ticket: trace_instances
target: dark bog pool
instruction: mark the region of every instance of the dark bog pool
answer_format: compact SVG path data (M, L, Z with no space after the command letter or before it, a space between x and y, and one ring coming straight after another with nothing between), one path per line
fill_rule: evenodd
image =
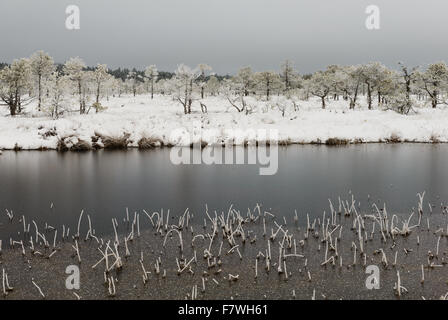
M127 207L131 213L145 209L149 212L170 209L171 215L180 215L187 207L198 216L203 215L205 203L211 210L226 211L231 204L244 212L259 202L265 209L281 215L293 216L295 208L302 217L308 213L312 216L321 216L323 211L328 209L329 197L336 205L338 197L349 199L352 192L365 210L370 210L373 201L386 202L389 212L408 214L417 203L417 192L426 191L425 205L430 202L438 207L448 200L448 145L402 144L391 145L378 144L341 147L311 146L290 146L279 149L278 174L270 176L260 176L258 165L173 165L170 160L170 149L147 151L103 151L83 153L67 153L27 151L15 152L4 152L0 157L0 238L5 239L21 230L17 221L23 214L29 223L33 219L40 224L47 223L57 228L63 224L75 227L81 208L90 215L97 234L112 232L111 218L123 218ZM14 212L14 223L9 223L5 209Z

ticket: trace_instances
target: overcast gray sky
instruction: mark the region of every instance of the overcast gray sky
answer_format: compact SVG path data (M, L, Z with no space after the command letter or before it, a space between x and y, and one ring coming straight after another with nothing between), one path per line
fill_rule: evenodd
M104 62L113 68L118 66L142 68L150 64L156 64L160 70L172 71L180 62L193 66L202 63L209 63L218 74L233 73L241 67L249 65L255 70L278 70L283 59L291 59L300 73L311 72L331 64L354 64L372 61L380 61L393 68L400 60L409 65L425 65L433 61L448 60L448 1L440 0L222 0L0 0L0 61L10 62L15 58L27 56L39 49L49 52L57 62L63 62L70 56L81 56L89 66ZM65 29L65 7L71 4L79 5L81 15L81 29L76 31ZM370 31L365 28L365 8L372 3L381 9L381 30Z

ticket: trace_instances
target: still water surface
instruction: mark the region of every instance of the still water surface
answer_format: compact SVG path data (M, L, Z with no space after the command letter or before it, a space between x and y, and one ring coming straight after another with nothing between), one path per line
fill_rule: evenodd
M365 210L370 210L372 201L386 202L390 212L408 214L417 202L416 193L426 190L425 206L429 201L439 207L441 202L448 202L448 145L404 144L371 144L342 147L312 146L290 146L279 149L279 163L277 175L260 177L258 165L173 165L170 161L170 149L147 151L103 151L83 153L32 152L5 152L0 157L0 240L20 232L19 217L24 215L29 223L33 219L41 225L47 223L55 227L68 224L74 231L81 208L90 215L97 234L112 233L111 217L123 218L127 207L131 213L145 209L150 212L170 209L171 215L179 215L188 207L197 217L203 214L206 202L210 210L227 211L230 204L244 212L260 203L264 208L280 215L293 216L295 208L303 218L308 212L312 216L321 216L324 210L328 210L328 197L336 204L339 196L349 200L351 191ZM14 211L15 223L8 223L5 209Z

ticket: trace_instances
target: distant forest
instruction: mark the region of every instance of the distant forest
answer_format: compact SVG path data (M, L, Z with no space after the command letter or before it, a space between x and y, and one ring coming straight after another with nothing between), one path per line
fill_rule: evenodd
M138 75L137 80L143 81L144 77L144 70L138 70L135 68L131 69L125 68L119 68L115 69L108 69L108 73L112 75L116 78L125 81L127 77L130 72L134 72ZM174 72L158 71L158 80L171 79L175 74ZM224 76L215 74L214 76L220 81L224 79L228 79L230 78L229 74ZM64 64L58 63L55 70L62 71ZM0 70L9 65L9 64L0 61ZM96 67L87 66L84 71L94 71ZM207 80L207 81L209 77L208 75Z

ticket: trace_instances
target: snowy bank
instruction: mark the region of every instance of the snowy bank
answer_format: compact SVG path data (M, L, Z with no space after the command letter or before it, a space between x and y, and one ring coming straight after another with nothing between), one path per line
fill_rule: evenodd
M85 148L102 148L107 137L120 140L129 147L145 146L174 145L188 145L187 140L172 140L172 132L183 127L187 135L194 130L193 123L201 122L203 130L212 129L221 134L213 137L201 136L202 144L230 143L234 144L255 143L245 130L278 130L278 142L285 144L336 143L401 142L448 142L448 108L442 107L435 109L426 107L416 108L414 113L403 115L390 111L361 108L349 111L347 101L329 101L327 109L320 109L320 100L299 101L299 110L294 111L293 106L289 106L284 115L275 105L277 97L273 97L271 102L248 99L248 103L251 107L249 114L237 112L224 97L209 97L201 101L208 106L208 114L201 113L198 102L193 102L193 113L188 115L183 114L181 105L168 96L157 96L152 101L148 95L115 97L101 103L108 108L100 113L95 114L79 115L73 112L55 121L42 113L36 113L34 104L27 106L24 114L12 118L8 116L6 108L1 110L0 123L0 149L22 149L26 150L41 149L57 149L62 140L68 149L74 146ZM239 130L238 137L232 136L231 130Z

